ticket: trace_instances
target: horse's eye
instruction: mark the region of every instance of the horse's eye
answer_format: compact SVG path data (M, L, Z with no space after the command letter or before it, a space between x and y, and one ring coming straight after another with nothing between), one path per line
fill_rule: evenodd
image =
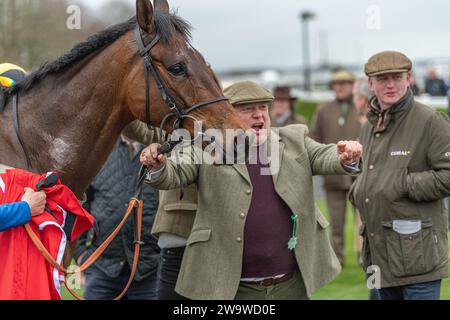
M171 66L167 69L172 75L177 76L181 76L186 75L186 68L185 64L181 63L177 63L177 64Z

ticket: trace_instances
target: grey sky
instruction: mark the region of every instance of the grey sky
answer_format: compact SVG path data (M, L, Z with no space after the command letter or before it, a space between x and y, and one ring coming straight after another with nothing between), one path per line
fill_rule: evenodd
M300 67L302 62L300 22L298 18L299 12L305 9L315 12L317 16L310 24L311 46L311 62L317 65L325 55L329 63L362 63L372 54L382 50L400 50L413 59L434 58L450 58L450 1L440 0L297 0L170 0L171 8L178 9L178 13L194 26L193 42L218 71L231 68L263 66ZM379 29L369 29L367 23L377 27L377 10L379 10ZM96 0L95 6L108 2L110 0ZM134 7L135 0L123 0ZM324 47L328 50L319 50Z

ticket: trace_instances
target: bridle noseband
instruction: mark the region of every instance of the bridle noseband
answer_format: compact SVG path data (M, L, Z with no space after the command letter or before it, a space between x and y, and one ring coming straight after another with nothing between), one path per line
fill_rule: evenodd
M142 37L142 31L138 24L134 30L134 36L138 46L140 55L144 64L145 90L146 100L145 104L146 112L146 122L148 127L151 128L150 115L150 92L148 76L149 75L148 71L150 70L157 84L161 97L168 106L171 112L165 116L160 126L162 129L166 121L171 117L176 117L175 121L173 125L173 129L179 129L184 119L189 118L196 120L190 113L198 109L209 105L229 100L223 96L198 103L185 109L178 106L174 98L170 93L152 59L150 55L151 49L160 41L160 36L156 35L150 43L146 47Z

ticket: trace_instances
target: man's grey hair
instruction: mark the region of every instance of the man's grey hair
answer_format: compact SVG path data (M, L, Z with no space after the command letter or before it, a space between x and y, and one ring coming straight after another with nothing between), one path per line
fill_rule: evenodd
M354 93L359 96L367 97L369 98L373 96L373 92L371 90L369 86L368 80L365 78L359 78L354 84Z

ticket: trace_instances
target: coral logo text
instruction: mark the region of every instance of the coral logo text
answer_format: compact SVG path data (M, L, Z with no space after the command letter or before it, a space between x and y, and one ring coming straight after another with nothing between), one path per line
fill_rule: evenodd
M398 150L400 151L392 151L390 154L390 156L406 156L410 154L412 152L408 151Z

